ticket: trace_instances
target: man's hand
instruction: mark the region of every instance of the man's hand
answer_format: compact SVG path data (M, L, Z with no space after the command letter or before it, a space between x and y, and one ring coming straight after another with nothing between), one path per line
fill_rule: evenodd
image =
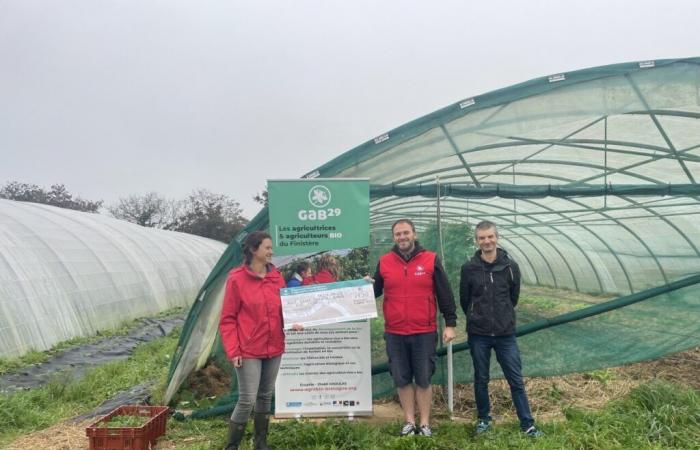
M238 368L242 367L243 363L243 359L241 356L237 356L232 359L232 362L235 368Z
M376 281L368 275L365 275L363 278L366 282L374 284L373 283Z
M304 330L304 326L298 323L294 323L291 328L294 331L302 331Z
M443 341L444 343L448 343L455 339L456 334L455 329L455 327L445 327L443 331Z

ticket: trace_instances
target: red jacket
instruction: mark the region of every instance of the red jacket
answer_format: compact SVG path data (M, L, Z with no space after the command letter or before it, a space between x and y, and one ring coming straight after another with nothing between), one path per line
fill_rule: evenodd
M427 251L421 251L408 261L403 260L399 255L394 252L387 253L380 258L379 269L383 282L384 297L383 304L383 309L385 321L385 331L389 333L404 335L433 332L437 330L436 314L437 310L433 275L435 268L435 253Z
M303 279L303 285L318 284L331 283L337 281L331 272L327 270L321 270L316 274L312 277L308 277Z
M263 359L277 356L283 353L285 348L280 291L285 285L284 279L277 269L271 264L265 277L261 278L244 265L230 271L227 279L219 328L223 346L229 359L236 357Z

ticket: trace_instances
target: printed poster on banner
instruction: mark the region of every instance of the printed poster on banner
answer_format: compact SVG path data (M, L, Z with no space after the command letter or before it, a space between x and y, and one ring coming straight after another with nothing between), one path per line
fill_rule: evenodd
M327 179L316 178L296 180L268 180L269 216L269 231L272 237L276 263L289 286L281 290L285 328L302 323L304 331L286 331L286 348L276 382L275 413L277 417L307 417L372 415L371 343L369 318L377 317L376 304L371 283L362 279L369 271L369 179Z
M348 249L367 246L369 242L369 179L331 179L317 178L308 180L268 180L268 188L270 232L273 238L273 249L276 255L289 255L319 252L336 249Z
M376 303L372 284L364 279L352 280L280 289L285 329L291 329L294 323L306 327L359 320L377 317Z
M369 320L334 324L311 328L298 332L287 332L286 349L283 355L275 387L275 417L284 418L297 417L354 416L372 415L372 396L370 342L370 327Z

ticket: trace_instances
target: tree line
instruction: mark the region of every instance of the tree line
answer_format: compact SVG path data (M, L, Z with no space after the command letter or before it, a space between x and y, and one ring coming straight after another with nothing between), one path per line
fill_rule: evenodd
M155 192L138 195L130 195L119 199L116 203L105 206L103 200L95 201L86 200L74 195L62 184L55 184L47 189L34 184L10 181L0 188L0 198L44 204L91 213L106 213L116 218L137 224L142 226L189 233L228 243L249 221L243 215L239 203L227 195L214 193L204 189L193 190L185 199L169 199Z

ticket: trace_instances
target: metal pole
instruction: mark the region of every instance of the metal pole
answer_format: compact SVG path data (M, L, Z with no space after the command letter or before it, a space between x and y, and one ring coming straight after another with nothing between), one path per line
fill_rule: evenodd
M449 342L447 348L447 397L448 409L451 415L454 409L453 382L453 361L452 342ZM436 192L437 200L437 222L438 238L440 250L440 256L444 265L445 263L444 249L441 222L441 190L439 176L436 178L437 194Z

